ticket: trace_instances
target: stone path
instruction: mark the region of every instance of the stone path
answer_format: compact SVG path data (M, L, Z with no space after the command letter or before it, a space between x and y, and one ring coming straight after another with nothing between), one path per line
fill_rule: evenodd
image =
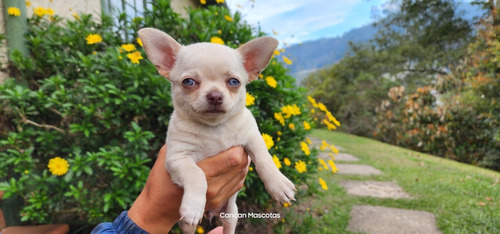
M401 233L410 234L432 234L441 233L437 227L434 214L424 211L365 205L354 205L350 214L351 218L347 228L348 231L369 233L370 234L397 234ZM348 194L355 196L366 196L384 199L412 199L412 196L406 193L402 188L392 181L368 181L346 180L339 183L345 189ZM333 156L339 174L356 175L366 176L367 175L378 175L384 173L370 165L358 164L351 164L354 162L363 162L355 156L344 152L341 152ZM327 159L333 159L329 152L324 151L319 153L318 158ZM319 139L310 138L314 146L319 148L322 143ZM346 151L341 147L335 146L340 151Z
M434 234L441 233L437 228L434 214L424 211L420 211L374 206L359 205L353 207L351 213L351 219L347 228L347 230L355 232L378 233L391 234L389 233L422 234Z

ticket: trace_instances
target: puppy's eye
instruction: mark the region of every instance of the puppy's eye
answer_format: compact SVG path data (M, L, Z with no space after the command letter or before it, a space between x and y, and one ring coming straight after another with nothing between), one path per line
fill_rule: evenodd
M196 83L193 79L189 78L187 78L183 80L182 83L184 86L188 87L192 87L196 85Z
M235 78L232 78L228 80L227 83L229 86L236 87L240 85L240 81L239 80Z

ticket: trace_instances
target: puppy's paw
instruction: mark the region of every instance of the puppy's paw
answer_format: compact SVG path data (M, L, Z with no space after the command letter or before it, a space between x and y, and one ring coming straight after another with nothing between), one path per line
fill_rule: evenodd
M181 220L186 224L192 226L192 225L196 226L201 220L203 218L206 199L205 197L198 197L195 199L183 199L183 201L180 207L179 213L181 217L180 220Z
M266 184L266 188L271 195L273 199L279 202L284 203L289 203L293 200L294 202L295 200L294 196L296 189L293 183L286 177L283 174L279 173L279 175L272 179L267 183Z

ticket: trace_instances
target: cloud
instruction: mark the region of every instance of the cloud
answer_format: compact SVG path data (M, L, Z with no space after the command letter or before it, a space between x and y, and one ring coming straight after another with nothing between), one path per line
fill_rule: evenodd
M265 32L272 35L274 30L280 35L274 36L281 41L290 44L327 37L338 36L353 28L362 26L372 22L371 15L372 7L380 5L386 1L384 0L306 0L225 0L232 11L238 11L242 13L244 19L250 24L254 26L259 26ZM243 6L240 9L237 5Z
M340 24L346 20L350 14L362 0L339 1L325 0L294 1L288 0L257 0L253 3L248 0L228 0L227 2L231 10L238 10L244 15L244 19L249 23L253 25L259 25L266 33L272 33L274 29L279 34L277 37L290 43L294 43L306 40L316 31ZM243 7L243 9L237 8L236 3Z

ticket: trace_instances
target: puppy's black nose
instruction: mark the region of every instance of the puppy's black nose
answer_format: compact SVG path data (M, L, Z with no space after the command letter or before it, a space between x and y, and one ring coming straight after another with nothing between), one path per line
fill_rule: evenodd
M213 92L209 92L206 97L209 104L214 105L219 105L223 103L223 97L222 93L214 91Z

